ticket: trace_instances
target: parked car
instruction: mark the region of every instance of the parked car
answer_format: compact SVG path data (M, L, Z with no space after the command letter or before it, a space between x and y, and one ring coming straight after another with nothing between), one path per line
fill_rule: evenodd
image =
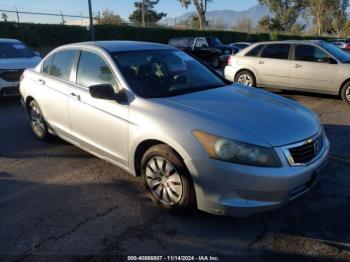
M295 90L329 94L340 95L345 102L350 103L350 55L331 44L324 41L282 41L280 42L267 42L257 43L243 50L234 56L230 57L228 65L225 68L224 74L227 79L250 86L268 87L273 88Z
M236 47L227 45L223 45L219 39L215 37L182 37L180 38L174 38L169 40L169 45L180 49L187 53L192 55L201 60L210 64L214 68L219 68L222 64L222 60L219 58L224 55L231 55L236 53L240 50Z
M244 49L251 45L253 43L245 42L238 42L234 43L230 44L230 45L238 48L239 50L239 51Z
M18 40L14 39L6 39L0 38L0 96L10 96L19 94L19 81L24 69L36 66L41 60L40 54L32 52L30 48L22 42Z
M346 50L350 50L350 39L333 39L335 40L330 40L329 42L334 45L342 49Z
M214 214L242 216L279 207L309 191L315 184L326 161L329 150L329 142L316 114L295 102L259 89L248 88L229 82L184 52L166 45L138 42L105 41L66 45L52 51L36 68L26 70L20 88L22 100L28 113L30 124L36 137L45 141L52 133L81 148L124 169L133 175L142 177L151 197L165 208L176 211L187 211L194 207Z

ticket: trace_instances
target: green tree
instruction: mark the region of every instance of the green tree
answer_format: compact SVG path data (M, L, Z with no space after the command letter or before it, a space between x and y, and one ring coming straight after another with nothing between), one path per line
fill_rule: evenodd
M123 23L123 19L118 15L116 13L115 15L113 11L106 9L102 12L101 17L99 21L99 24L108 24L119 25Z
M200 25L199 18L197 15L194 15L190 18L191 28L196 30L200 29Z
M257 0L260 4L268 6L270 11L274 15L270 18L270 22L268 26L270 30L285 31L290 31L293 26L296 22L299 16L304 9L305 0Z
M263 32L269 32L271 29L271 23L272 25L271 18L268 16L266 15L262 17L261 18L258 23L257 27L258 31Z
M192 4L195 6L197 13L198 18L199 20L200 28L201 30L205 29L207 23L206 19L206 15L208 2L210 2L213 0L178 0L181 4L183 6L187 9L189 5Z
M338 2L337 0L334 6L335 12L335 17L332 24L333 30L336 36L338 37L343 36L345 31L345 27L347 23L348 19L346 18L348 17L347 10L349 6L349 0L339 0Z
M346 25L347 19L347 9L349 5L349 0L307 0L306 4L309 14L313 16L313 20L315 32L319 35L332 33L337 35L341 35L344 31Z
M142 20L143 14L143 10L144 8L144 12L145 22L149 24L154 24L158 22L160 20L167 15L167 14L163 12L159 12L159 13L154 10L154 6L158 4L160 0L152 0L154 1L148 0L144 0L140 2L134 2L134 6L136 10L129 16L129 20L137 24L141 24L143 19Z

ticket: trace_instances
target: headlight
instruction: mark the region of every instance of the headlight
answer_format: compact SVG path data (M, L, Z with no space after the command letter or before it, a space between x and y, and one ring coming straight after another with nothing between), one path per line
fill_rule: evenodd
M257 166L274 167L278 167L282 165L278 157L272 148L264 147L247 143L242 142L224 138L209 134L198 130L194 130L193 133L194 135L202 145L207 152L211 158L223 161L230 162L247 165Z

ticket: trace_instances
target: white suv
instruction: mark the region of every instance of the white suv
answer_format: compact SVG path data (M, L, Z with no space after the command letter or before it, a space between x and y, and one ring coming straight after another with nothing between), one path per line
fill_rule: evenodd
M279 42L265 42L257 43L243 50L234 56L230 56L228 64L225 69L225 77L229 80L250 86L254 86L304 91L340 95L346 103L350 103L350 55L331 44L324 41L281 41Z
M29 47L22 42L18 40L14 39L4 39L0 38L0 97L3 96L19 95L19 81L24 69L30 68L35 66L39 63L41 59L39 53L33 53Z

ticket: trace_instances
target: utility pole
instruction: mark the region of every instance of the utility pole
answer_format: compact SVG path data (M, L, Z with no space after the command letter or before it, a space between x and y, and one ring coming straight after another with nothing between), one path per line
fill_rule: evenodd
M94 33L93 19L92 15L92 11L91 0L88 0L89 10L90 25L89 26L91 36L91 40L93 41L95 40Z
M16 7L15 7L17 18L17 22L20 23L20 20L18 11Z
M145 19L145 0L142 0L142 26L145 27L146 26Z

